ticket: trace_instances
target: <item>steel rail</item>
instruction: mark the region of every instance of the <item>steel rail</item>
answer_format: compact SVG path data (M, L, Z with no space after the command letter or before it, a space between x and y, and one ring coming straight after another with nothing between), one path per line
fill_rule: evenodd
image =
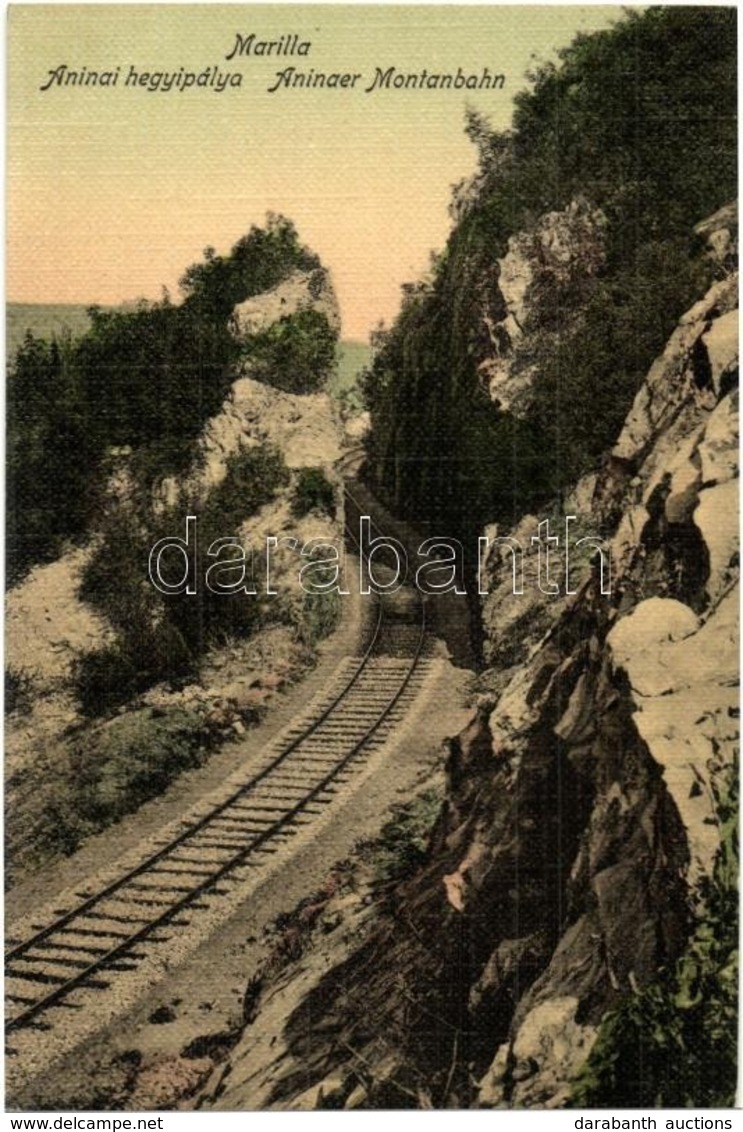
M304 809L327 790L379 729L399 701L408 686L419 661L425 638L425 607L421 599L420 633L411 661L397 689L371 726L317 783L264 830L251 839L250 843L207 874L204 880L170 903L166 909L57 987L5 1022L6 1034L27 1025L44 1011L59 1003L75 989L84 988L92 977L129 953L133 948L194 903L201 896L210 894L220 881L295 821ZM83 917L97 905L124 888L133 880L152 870L157 874L156 866L266 779L338 709L367 666L378 640L383 620L383 602L380 601L371 641L353 674L330 704L264 768L176 837L121 876L6 953L6 964L19 959L77 919ZM363 551L351 532L347 531L362 555ZM359 507L345 486L345 494Z
M146 871L171 852L174 847L193 835L241 798L247 792L253 789L311 735L337 707L357 681L372 655L381 628L383 612L379 602L376 622L372 638L357 668L338 694L324 711L307 725L303 731L288 743L270 763L181 834L155 853L150 855L106 887L87 899L43 929L6 952L4 958L6 964L65 925L72 919L90 909L99 901L112 895L120 888Z

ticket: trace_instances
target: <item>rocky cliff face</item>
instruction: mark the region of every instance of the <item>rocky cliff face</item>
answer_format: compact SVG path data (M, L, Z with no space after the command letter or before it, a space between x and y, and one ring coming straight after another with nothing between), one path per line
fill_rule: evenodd
M199 441L199 453L191 474L178 481L170 479L163 484L163 495L174 504L179 495L196 493L202 496L224 479L229 459L244 449L267 443L276 446L281 452L288 467L323 466L329 469L339 457L342 439L336 406L327 393L293 394L274 389L249 377L242 377L234 382L220 412L207 423Z
M688 930L691 888L710 873L720 841L715 805L718 774L731 765L737 736L737 277L718 282L683 319L643 385L593 493L593 516L615 532L610 544L614 575L611 597L601 598L591 577L552 626L481 726L500 767L476 805L483 832L466 836L463 857L448 883L463 892L462 912L508 899L509 874L533 858L527 808L537 783L548 792L532 820L554 826L540 846L552 862L541 914L520 888L516 902L522 924L534 917L539 957L525 993L521 956L535 957L535 932L504 933L488 958L475 990L498 1013L521 981L507 1035L478 1086L479 1104L562 1104L594 1040L597 1026L609 1005L647 985L681 949ZM492 836L497 814L508 823L509 843Z
M242 363L240 377L234 382L220 412L206 423L198 444L198 453L191 473L178 481L169 477L162 486L162 498L174 504L179 496L205 494L224 479L229 459L242 449L268 442L279 449L289 467L316 466L332 467L340 454L341 434L337 408L327 393L295 394L284 392L252 378L250 358ZM281 319L307 310L324 315L333 331L340 331L339 308L329 273L323 267L309 271L295 270L276 286L237 305L232 314L233 331L239 340L266 330Z
M326 269L319 267L313 270L296 270L273 289L251 298L237 305L232 313L235 331L239 337L257 333L266 329L278 319L309 310L325 315L331 328L336 332L340 332L340 314L337 299L329 273Z
M233 383L219 413L205 423L191 471L186 476L164 480L159 493L161 501L171 506L195 500L206 501L211 491L225 480L230 460L246 450L267 444L278 450L291 473L307 467L321 468L330 479L338 480L333 466L340 457L343 437L337 403L325 392L299 394L284 392L252 377L250 359L242 363L242 375ZM263 331L282 318L307 310L324 315L333 330L340 330L339 309L328 271L320 267L310 271L295 271L274 288L237 305L232 313L236 336L248 336ZM290 505L291 483L244 525L242 534L255 547L265 546L266 537L295 536L300 547L311 538L324 538L337 543L341 538L340 526L327 515L313 513L301 519L292 514ZM301 601L296 555L282 546L275 556L275 582L285 592L291 608Z
M533 336L528 333L530 320L553 294L596 274L605 261L603 232L606 224L605 215L583 199L575 199L562 211L552 211L541 216L533 227L509 238L507 254L496 261L494 284L483 310L483 320L490 346L487 357L480 364L480 373L489 390L491 398L502 410L522 414L527 406L536 368L531 361Z
M280 1107L454 1107L563 1106L608 1011L651 984L681 953L700 914L722 833L716 802L737 741L737 275L729 273L732 235L728 215L703 228L718 263L718 281L684 317L651 370L598 477L582 481L570 503L611 546L611 593L602 593L597 560L578 562L573 594L549 599L526 576L524 596L513 596L509 555L491 551L484 617L491 671L485 674L483 697L468 727L448 744L446 800L431 839L428 866L391 894L388 910L326 977L294 996L286 983L271 989L271 1011L287 1018L263 1103ZM207 1105L249 1107L252 1094L239 1070L230 1085L229 1068ZM233 1053L232 1067L255 1053L261 1015ZM516 533L524 543L538 520L525 519Z

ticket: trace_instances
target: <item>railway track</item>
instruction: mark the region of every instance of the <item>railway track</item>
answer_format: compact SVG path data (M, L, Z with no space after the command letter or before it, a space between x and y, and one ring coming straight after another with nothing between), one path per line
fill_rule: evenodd
M411 706L425 676L425 607L418 597L416 623L400 622L395 629L380 597L365 654L347 663L325 695L266 751L261 766L203 814L191 817L180 831L100 890L82 893L22 939L10 939L5 956L6 1036L23 1028L52 1029L62 1010L85 1010L88 995L108 992L122 972L133 971L152 949L166 948L175 933L252 868L258 868L292 836L323 813L372 752L384 744Z

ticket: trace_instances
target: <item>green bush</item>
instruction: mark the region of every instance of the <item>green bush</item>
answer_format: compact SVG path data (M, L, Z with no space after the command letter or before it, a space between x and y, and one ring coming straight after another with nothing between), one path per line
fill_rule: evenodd
M50 561L62 553L66 540L81 537L96 509L103 486L100 468L104 442L95 420L95 409L84 398L76 380L73 347L69 340L49 343L28 333L9 367L7 381L7 575L10 585L18 581L33 563Z
M202 764L208 755L207 739L199 715L181 708L146 709L114 719L70 746L55 763L53 790L43 803L36 825L38 832L37 852L46 857L74 852L85 837L106 828L163 791L179 774Z
M293 515L298 518L302 517L313 511L319 511L334 519L336 514L336 506L334 485L329 481L322 467L307 467L300 470L293 489L291 507Z
M73 669L73 681L83 714L90 717L106 714L159 681L175 681L195 674L196 665L192 654L178 629L166 620L158 625L150 628L144 636L129 632L122 635L118 643L106 648L83 653L75 662Z
M88 651L76 659L73 666L73 680L82 712L90 717L105 713L129 699L139 688L139 670L137 661L118 645L106 648Z
M323 313L309 308L281 318L262 331L251 336L243 346L243 354L250 364L250 374L257 379L283 391L296 394L312 393L324 388L337 364L337 335Z
M127 503L113 510L107 517L103 535L83 570L79 595L97 609L118 631L115 645L83 655L76 664L74 674L76 690L84 713L90 716L106 712L161 680L176 681L196 672L200 657L209 647L235 637L250 635L263 613L263 604L259 595L215 593L204 584L207 571L217 560L206 552L218 538L238 539L239 527L290 480L281 454L268 445L240 451L229 458L224 480L212 490L203 506L187 502L154 515L146 501ZM189 548L189 571L196 583L196 593L160 594L148 578L149 551L158 540L167 536L184 537L186 514L196 514L196 536Z
M173 305L167 296L159 303L140 302L134 310L91 310L92 329L78 342L74 357L74 367L86 404L95 407L97 431L106 446L132 446L135 450L134 466L150 485L159 475L183 472L193 452L193 444L207 419L218 412L234 378L233 365L238 351L226 320L210 320L192 304Z
M311 558L317 561L311 572L312 589L304 592L299 606L294 605L291 616L294 622L297 639L312 652L320 640L332 633L340 621L342 610L342 598L335 586L336 566L323 564L323 552L318 548L313 551ZM318 591L314 586L332 585L331 589Z
M382 881L399 880L413 873L426 862L429 840L441 808L442 800L440 793L435 790L427 790L410 802L392 807L395 815L383 827L378 838L368 844L377 876Z
M230 534L249 517L257 512L260 507L271 501L279 490L289 483L290 475L280 451L272 445L265 444L255 447L242 449L228 458L225 477L218 486L213 489L202 511L210 525L222 528L222 534Z
M337 627L340 621L342 609L340 596L336 590L326 592L305 594L303 600L297 628L297 635L300 641L310 648L314 648L318 642L331 634Z

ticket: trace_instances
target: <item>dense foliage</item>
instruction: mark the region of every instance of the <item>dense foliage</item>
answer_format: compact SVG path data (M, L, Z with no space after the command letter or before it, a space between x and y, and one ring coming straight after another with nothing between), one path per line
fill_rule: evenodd
M291 507L293 516L299 518L313 511L319 511L334 519L336 512L335 489L333 483L329 480L321 467L306 467L299 470L293 490Z
M188 268L179 282L188 304L198 309L200 316L217 323L230 319L235 306L248 298L273 288L294 270L315 271L321 267L319 257L300 244L293 223L281 215L269 214L265 230L253 226L248 234L236 242L228 256L218 256L212 248L205 249L204 261Z
M97 501L101 483L97 469L101 463L102 445L94 428L92 411L81 392L70 341L47 343L28 334L7 377L7 548L9 581L14 581L32 562L52 559L58 554L65 539L82 535Z
M179 707L164 709L143 708L111 720L39 755L45 770L28 808L8 813L8 837L19 847L8 864L6 879L11 886L23 874L24 866L39 867L60 856L73 853L88 836L103 830L160 793L181 773L204 764L214 742L198 713ZM22 839L18 826L23 823Z
M241 557L239 531L243 522L288 482L289 474L279 453L268 447L243 450L228 461L226 478L211 492L205 503L182 503L154 514L145 501L116 508L107 516L100 541L83 574L81 596L101 612L118 632L115 644L83 655L76 666L76 686L83 710L91 716L106 711L162 679L177 680L195 673L199 657L210 645L251 633L264 611L258 594L214 592L205 582L207 571L223 561L224 576L216 580L229 584L240 580L237 566L231 570L227 562ZM196 593L160 594L146 576L150 549L163 537L185 538L185 515L190 513L198 517L187 549L188 575L195 585ZM215 541L234 540L217 555L207 553ZM245 587L252 589L250 573L246 569Z
M243 347L243 356L249 360L249 375L286 392L303 394L317 391L325 386L337 363L337 335L322 312L307 308L291 315L283 316L264 330L249 336Z
M692 227L736 195L736 25L732 9L669 8L630 11L610 30L578 36L556 65L544 64L532 77L531 89L517 97L512 131L497 135L472 111L466 129L479 151L477 187L454 204L458 220L429 280L407 289L400 317L382 339L364 386L374 425L369 446L371 477L389 502L412 519L468 537L493 518L508 519L553 497L596 462L613 439L644 374L680 315L708 281L710 269L693 243ZM493 300L494 267L512 234L530 227L541 215L581 198L605 215L603 267L572 287L556 285L533 301L531 322L525 329L535 373L533 402L523 421L498 411L483 388L478 366L493 350L484 331L483 311Z
M148 486L163 475L181 472L193 458L195 441L207 419L218 412L244 354L252 347L233 334L233 306L274 286L296 269L320 271L318 258L301 245L291 221L271 215L265 228L253 227L225 257L206 249L204 261L189 268L182 279L183 301L177 305L165 294L160 302L140 302L130 309L112 310L90 308L91 327L80 339L48 342L28 334L10 367L8 388L8 577L13 583L31 564L56 558L66 540L80 537L92 524L110 468L111 449L133 449L133 469L139 482ZM310 311L286 320L257 337L255 351L263 379L298 393L319 387L334 362L336 339L325 318Z
M85 403L95 407L94 427L103 446L133 446L137 451L137 463L150 482L158 473L182 471L192 455L193 442L207 418L219 410L231 381L231 364L238 354L226 323L207 319L191 304L172 305L167 296L157 304L140 303L133 311L99 311L92 309L92 329L80 340L74 356Z

